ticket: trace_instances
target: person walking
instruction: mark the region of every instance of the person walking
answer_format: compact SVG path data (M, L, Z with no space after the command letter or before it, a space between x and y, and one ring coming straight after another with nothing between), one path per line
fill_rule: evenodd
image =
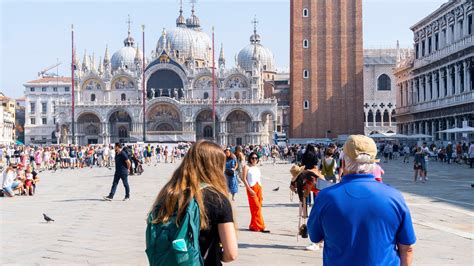
M128 182L128 175L131 167L131 163L129 158L126 152L122 150L122 145L119 143L115 143L114 149L116 154L115 157L115 172L112 186L109 195L104 197L104 200L111 201L113 198L116 191L117 185L121 179L125 189L125 196L124 201L128 201L130 198L130 188Z
M324 240L323 261L324 265L411 265L413 250L412 246L416 241L410 212L401 193L392 187L377 182L371 173L376 162L377 148L374 141L370 138L362 135L350 135L344 146L344 176L341 182L335 185L324 189L319 192L315 205L312 209L308 221L308 233L311 241L316 242Z
M474 160L474 142L473 140L470 144L468 151L468 155L469 159L470 168L473 168Z
M334 149L328 147L325 152L325 156L321 161L321 165L320 170L321 168L321 173L325 178L328 181L335 183L337 182L336 174L337 164L336 160L333 158L334 150Z
M224 152L226 157L225 174L227 181L229 191L232 196L232 201L236 200L235 199L235 195L238 191L238 184L236 172L238 165L236 157L231 151L230 148L226 148Z
M251 152L248 157L248 163L245 167L244 165L242 182L243 181L247 190L247 193L251 216L251 222L250 220L249 230L257 232L269 233L270 231L265 229L266 228L262 213L262 207L263 197L261 179L261 172L258 166L259 158L256 152Z
M210 141L201 140L197 142L189 149L181 163L170 179L158 194L149 213L148 226L163 224L168 222L175 216L177 222L182 222L192 201L198 205L199 220L200 224L198 237L193 233L192 237L198 238L200 253L205 265L222 265L222 262L229 262L237 259L238 249L232 207L228 197L227 183L223 171L225 164L225 156L220 146ZM147 236L147 252L154 249L149 245L153 243L162 248L167 246L176 244L164 241L159 235L154 235L155 239L148 239L153 236ZM183 262L183 265L197 265L199 258L194 257L189 263Z
M417 181L418 174L420 176L420 180L421 180L423 184L426 180L425 176L426 164L426 163L421 147L417 147L416 152L414 156L414 182L418 182Z

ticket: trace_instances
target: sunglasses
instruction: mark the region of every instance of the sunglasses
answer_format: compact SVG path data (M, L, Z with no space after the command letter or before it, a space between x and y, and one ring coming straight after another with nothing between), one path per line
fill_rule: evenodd
M258 157L251 157L251 159L258 159Z

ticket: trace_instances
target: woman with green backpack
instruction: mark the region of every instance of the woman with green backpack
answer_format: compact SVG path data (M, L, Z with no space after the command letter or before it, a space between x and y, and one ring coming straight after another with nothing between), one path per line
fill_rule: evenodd
M148 216L146 235L146 251L150 265L222 265L222 262L229 262L236 259L238 250L232 208L230 201L227 197L228 193L226 177L224 175L225 162L226 158L219 145L209 141L199 141L191 147L180 165L158 195Z

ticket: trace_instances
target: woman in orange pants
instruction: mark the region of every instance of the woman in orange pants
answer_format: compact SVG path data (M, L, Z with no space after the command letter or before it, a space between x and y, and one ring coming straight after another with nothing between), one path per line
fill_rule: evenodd
M251 217L249 228L252 231L267 233L271 232L265 229L265 224L263 219L262 210L262 202L263 200L261 182L261 172L258 167L259 159L257 153L251 152L248 158L248 165L244 166L242 179L247 189L248 202L250 207Z

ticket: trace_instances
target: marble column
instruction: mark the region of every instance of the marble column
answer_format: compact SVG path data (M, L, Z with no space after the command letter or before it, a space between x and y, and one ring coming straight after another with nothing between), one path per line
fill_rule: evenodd
M463 60L462 62L463 68L463 85L462 92L466 92L469 91L468 76L467 60Z
M447 84L447 95L449 96L453 95L452 80L452 74L454 71L452 66L447 66L446 76Z
M461 92L460 85L460 65L461 64L457 63L454 65L455 73L454 71L455 75L455 94L459 94Z
M474 90L471 86L472 79L471 72L469 71L471 67L473 62L471 60L473 59L466 59L467 78L466 82L467 90L470 91Z

